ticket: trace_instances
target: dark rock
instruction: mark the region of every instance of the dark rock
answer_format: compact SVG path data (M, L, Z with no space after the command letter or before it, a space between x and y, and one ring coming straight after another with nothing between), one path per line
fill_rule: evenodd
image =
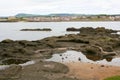
M73 28L67 28L66 31L80 31L80 29L75 28L71 27Z
M84 40L80 39L70 39L68 40L57 40L57 42L69 42L82 43L89 44L89 41Z
M85 53L87 53L89 55L96 55L100 54L100 51L98 49L91 46L87 46L85 49Z
M13 40L7 39L6 39L1 42L3 43L9 43L13 42Z
M86 57L91 60L96 61L101 60L103 58L99 55L88 55L87 53Z
M109 58L116 55L115 53L107 53L109 54L104 54L102 55L104 59Z
M83 27L81 28L80 29L80 34L95 34L95 32L94 28L90 27Z
M78 58L78 61L81 61L81 58Z
M22 29L19 31L53 31L49 28L44 28L42 29Z
M109 29L105 29L104 27L98 27L94 29L95 28L89 27L84 27L80 28L80 34L85 34L92 35L90 34L95 35L99 34L98 35L104 34L104 35L113 33L117 33L117 31Z
M105 59L109 62L111 62L113 58L113 57L110 56Z
M62 54L59 55L62 56Z
M26 59L22 59L16 58L7 58L9 59L2 60L2 64L8 65L13 64L21 64L26 62L30 60Z
M105 67L105 65L101 65L101 67Z

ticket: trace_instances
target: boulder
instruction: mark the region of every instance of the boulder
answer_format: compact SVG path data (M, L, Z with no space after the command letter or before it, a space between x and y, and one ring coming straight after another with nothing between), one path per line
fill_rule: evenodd
M78 29L73 27L69 28L67 28L66 31L80 31L79 27Z
M13 42L13 40L7 39L6 39L1 42L3 43L9 43Z
M15 65L10 65L10 67L5 69L6 70L0 70L0 80L11 80L18 79L20 77L19 74L22 69L23 68L19 65L17 65L13 64Z

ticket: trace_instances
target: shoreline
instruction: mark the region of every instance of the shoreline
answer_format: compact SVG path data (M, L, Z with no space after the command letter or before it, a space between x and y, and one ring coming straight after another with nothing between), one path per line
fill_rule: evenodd
M78 79L87 80L100 80L104 78L109 77L120 74L120 68L118 67L109 66L93 64L94 63L75 63L63 64L55 62L50 61L52 62L41 61L52 57L52 55L57 53L63 58L61 59L65 58L59 54L65 52L68 50L74 50L80 52L82 52L87 58L92 60L94 61L106 59L106 60L111 61L114 57L119 56L120 56L119 49L120 51L120 35L116 34L110 34L116 31L109 29L105 29L104 27L100 27L96 28L88 27L84 28L84 27L80 29L80 34L69 34L62 36L58 36L48 37L41 40L31 41L23 40L15 41L8 39L4 40L1 42L0 43L0 48L1 55L0 53L1 60L1 64L9 65L10 64L16 64L16 65L12 65L8 68L4 70L0 71L0 79L4 79L8 80L9 79L16 78L15 80L40 80L38 79L45 80L80 80ZM17 65L19 64L21 64L31 60L37 60L37 59L41 60L39 61L33 65L25 66ZM114 52L118 52L112 55L110 54ZM65 56L65 57L69 58L66 56Z
M43 68L45 71L46 73L46 70L52 70L52 67L53 69L55 64L57 68L58 66L56 65L64 65L70 70L65 74L63 75L62 73L58 73L53 75L50 77L49 74L45 74L49 76L47 77L53 78L55 78L56 74L59 79L59 77L63 77L65 76L71 78L73 79L71 80L104 80L105 78L118 75L119 77L120 73L120 67L116 66L106 65L91 63L79 62L66 62L62 63L47 61L39 61L34 64L26 65L27 66L18 65L11 65L10 67L9 67L3 70L0 70L0 72L4 71L8 71L12 68L11 67L12 66L13 67L18 66L15 68L13 68L13 72L12 70L13 74L15 69L16 70L17 67L23 68L22 69L20 72L18 69L18 73L20 77L20 74L25 74L21 76L23 77L21 79L19 76L20 80L23 78L28 79L29 75L31 75L32 72L36 74L31 76L37 76L36 79L40 77L37 77L40 75L41 76L39 72L36 71L39 71L37 70L42 71L41 69ZM60 67L59 68L61 70L65 70ZM39 69L40 64L41 66ZM26 76L26 77L23 76L27 75ZM5 73L6 75L6 72Z
M43 22L47 22L45 23L50 22L120 22L120 21L30 21L32 22L28 21L20 21L12 22L8 21L4 22L0 21L0 23L20 23L18 22L28 23L37 22L35 23Z

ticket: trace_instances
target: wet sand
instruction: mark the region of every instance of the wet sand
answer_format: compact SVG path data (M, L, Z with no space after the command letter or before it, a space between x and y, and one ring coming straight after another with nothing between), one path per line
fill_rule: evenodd
M67 65L69 67L70 71L68 74L70 76L85 80L103 80L105 78L113 76L120 75L120 67L116 66L101 65L99 64L85 63L79 62L75 62L73 63L65 63L65 65Z

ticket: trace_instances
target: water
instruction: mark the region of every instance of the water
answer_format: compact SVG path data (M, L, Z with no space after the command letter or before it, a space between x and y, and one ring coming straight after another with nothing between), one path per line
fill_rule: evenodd
M33 61L29 61L25 63L21 64L18 64L23 67L26 66L30 65L35 64L35 61L31 60ZM10 67L10 65L0 65L0 70L4 70Z
M83 27L95 27L93 28L100 27L105 27L110 29L119 30L120 30L120 22L16 22L14 23L0 23L0 41L4 40L5 39L20 40L37 40L42 39L46 37L57 36L67 34L71 34L71 32L66 32L66 28L70 27L74 27L78 28ZM50 28L54 31L48 32L42 32L38 31L37 33L37 31L31 32L29 31L25 32L27 31L23 32L25 31L20 31L20 29L25 29L28 28Z
M67 62L85 62L86 64L86 62L98 64L104 64L109 65L120 66L120 58L116 58L112 59L111 63L110 61L109 63L106 59L97 61L93 61L89 59L83 54L80 52L69 50L71 51L68 51L64 53L58 54L54 54L52 57L52 58L45 60L48 61L53 61L62 63Z

